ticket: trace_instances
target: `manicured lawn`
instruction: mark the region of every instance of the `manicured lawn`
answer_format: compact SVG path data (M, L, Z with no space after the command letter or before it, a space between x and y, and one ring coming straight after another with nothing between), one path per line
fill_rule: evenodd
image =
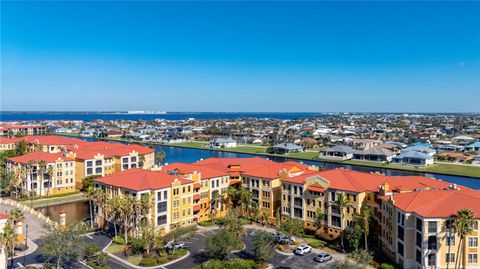
M141 262L142 258L141 256L131 256L126 260L129 262L135 265L137 265Z
M183 147L203 148L208 144L208 142L196 141L189 141L189 142L171 143L167 144L167 145Z
M111 245L107 247L105 251L112 254L123 251L125 246L121 245L114 244L112 243Z
M304 238L307 244L314 248L323 248L326 244L327 243L323 241L313 237L307 237L309 238Z
M198 225L204 227L210 227L215 225L215 223L211 221L202 221L204 222L199 222Z
M44 206L48 204L58 203L62 203L82 199L84 198L84 194L80 192L74 192L74 193L62 195L61 196L46 198L42 198L35 200L33 200L33 204L32 202L34 208ZM19 202L25 205L30 206L31 203L30 200L26 200Z

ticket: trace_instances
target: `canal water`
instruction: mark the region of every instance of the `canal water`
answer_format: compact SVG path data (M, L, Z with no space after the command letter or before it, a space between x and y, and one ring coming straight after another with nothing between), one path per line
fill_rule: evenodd
M65 212L67 225L79 221L84 221L90 218L89 212L89 205L88 201L78 201L59 205L48 205L34 209L39 212L48 217L54 221L59 222L60 217L59 216L60 212Z

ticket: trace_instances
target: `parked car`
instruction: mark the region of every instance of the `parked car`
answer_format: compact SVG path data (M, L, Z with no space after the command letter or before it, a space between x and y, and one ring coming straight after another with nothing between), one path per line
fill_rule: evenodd
M314 259L316 261L321 263L326 262L332 260L332 256L329 254L325 253L321 253L317 255Z
M185 243L181 242L171 242L169 243L168 243L163 247L168 250L176 249L180 249L185 247Z
M304 245L297 247L297 248L294 253L298 255L302 255L302 256L306 254L311 252L312 250L312 248L308 245Z
M278 236L277 237L277 243L282 244L289 244L293 242L294 240L290 237L284 235L280 235Z

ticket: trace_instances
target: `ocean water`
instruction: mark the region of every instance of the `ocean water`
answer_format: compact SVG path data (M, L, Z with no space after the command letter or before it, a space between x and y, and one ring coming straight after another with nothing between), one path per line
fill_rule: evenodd
M115 120L119 119L130 120L152 120L156 119L181 120L192 118L199 119L225 119L248 118L267 118L284 119L307 118L317 118L329 115L325 113L304 113L300 112L290 113L270 113L248 112L223 113L221 112L169 112L166 114L139 114L115 113L107 113L67 112L0 112L0 121L12 121L35 120L76 120L91 121L99 119L106 120Z

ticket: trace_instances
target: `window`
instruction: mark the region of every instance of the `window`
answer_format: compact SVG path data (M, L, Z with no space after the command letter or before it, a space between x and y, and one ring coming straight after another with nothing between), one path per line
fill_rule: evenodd
M91 167L93 165L93 161L87 161L86 164L87 167Z
M422 248L422 234L418 232L416 234L416 246L419 246L417 247Z
M398 242L397 245L397 251L399 255L403 257L404 255L404 245L402 243Z
M477 231L478 229L478 223L476 220L473 224L473 230Z
M93 168L87 168L86 174L88 175L86 176L93 174Z
M179 217L179 212L174 212L173 217L174 220L177 220Z
M186 199L184 198L182 198L182 205L185 205L186 201Z
M469 237L468 240L468 246L471 247L478 247L478 238L476 237Z
M131 162L136 162L137 160L138 159L134 156L131 157Z
M468 263L476 263L478 262L477 255L478 254L468 254Z
M417 232L418 231L422 231L423 227L423 221L421 219L417 218L416 223Z
M178 188L173 190L173 195L178 195L179 193L179 189Z
M162 192L158 192L157 195L157 199L158 201L162 200Z
M431 221L429 221L428 224L428 233L437 233L437 222Z
M96 166L101 166L102 164L102 160L96 160L95 163Z
M455 236L447 236L446 239L446 245L449 246L455 246Z
M263 202L263 207L266 208L270 208L270 203L268 202Z
M97 174L101 174L102 172L102 168L101 167L97 167L95 170L96 175Z
M453 223L455 221L451 220L446 220L445 224L445 228L448 229L452 229Z
M167 201L162 201L164 202L159 202L157 206L157 213L166 212L167 210Z
M416 258L417 264L418 262L421 266L422 262L422 256L421 251L417 250L416 251Z
M435 266L436 264L436 258L435 254L429 254L428 257L428 266Z
M437 237L435 236L429 236L428 239L428 249L431 250L436 250L437 248Z
M122 157L122 162L124 163L128 163L128 157L124 157L123 159Z
M403 227L398 225L397 228L398 228L397 231L397 238L403 241L404 241L404 229Z
M455 254L453 253L446 253L446 257L445 262L448 263L454 263L455 261Z
M165 215L161 215L163 216L158 216L157 219L157 225L162 225L167 223L167 216Z
M174 208L178 208L179 206L179 200L174 200L173 202L173 206Z

